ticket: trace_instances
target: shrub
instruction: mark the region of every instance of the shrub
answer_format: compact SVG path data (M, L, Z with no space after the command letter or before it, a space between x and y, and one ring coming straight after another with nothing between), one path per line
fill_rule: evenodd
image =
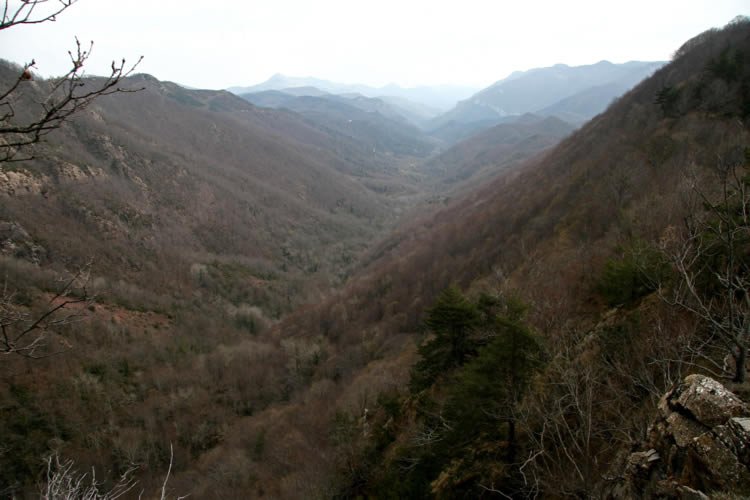
M636 243L628 249L624 250L621 257L608 260L597 285L597 290L603 297L609 306L627 305L656 290L661 282L665 281L670 271L665 257L656 249Z

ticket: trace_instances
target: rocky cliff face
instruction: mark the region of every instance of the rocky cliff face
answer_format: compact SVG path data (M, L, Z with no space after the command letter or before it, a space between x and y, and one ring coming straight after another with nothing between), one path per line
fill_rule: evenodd
M750 492L750 408L734 394L717 381L703 375L690 375L680 384L664 395L659 405L660 415L649 429L649 434L639 451L631 453L622 466L614 487L606 496L610 498L667 498L698 499L707 498L715 493L727 494L727 498L746 497Z

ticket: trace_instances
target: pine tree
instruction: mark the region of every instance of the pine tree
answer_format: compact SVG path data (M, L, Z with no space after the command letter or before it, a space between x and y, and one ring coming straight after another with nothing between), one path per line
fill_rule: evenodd
M466 362L471 356L476 354L477 342L472 336L480 322L480 315L477 307L464 296L457 287L451 286L442 292L436 303L429 311L424 323L425 327L434 336L420 347L419 352L422 359L417 363L412 372L411 386L413 391L417 392L426 388L433 384L440 374L452 371Z
M493 339L480 350L477 357L466 364L451 387L447 405L449 418L458 427L475 432L498 429L498 423L505 424L505 438L509 445L509 453L511 460L516 448L516 408L527 388L533 373L538 369L542 351L538 342L528 327L522 323L522 317L494 316Z

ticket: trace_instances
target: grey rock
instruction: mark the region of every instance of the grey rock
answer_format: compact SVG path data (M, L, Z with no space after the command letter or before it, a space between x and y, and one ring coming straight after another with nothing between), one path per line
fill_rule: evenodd
M695 437L705 432L705 428L698 423L678 413L672 413L665 419L667 425L666 432L672 435L678 447L684 447L689 446Z
M743 401L717 381L702 375L691 375L661 398L658 408L659 415L649 428L647 440L641 446L642 451L632 452L612 477L623 478L605 496L612 498L677 498L693 500L707 499L712 491L723 491L734 495L750 490L750 409Z
M711 427L723 424L730 418L740 416L748 413L748 407L739 398L717 381L706 376L694 374L685 378L684 383L680 385L672 393L669 399L670 407L683 411L689 412L697 421L704 425Z
M651 449L645 452L636 452L631 454L628 459L628 468L634 472L639 469L647 470L652 466L653 462L660 460L660 455L655 449Z
M726 446L711 433L705 433L695 439L690 451L695 454L696 463L701 465L698 469L703 469L702 475L708 474L709 482L724 490L746 485L750 479L747 468L742 464L730 448ZM695 470L690 472L695 475Z

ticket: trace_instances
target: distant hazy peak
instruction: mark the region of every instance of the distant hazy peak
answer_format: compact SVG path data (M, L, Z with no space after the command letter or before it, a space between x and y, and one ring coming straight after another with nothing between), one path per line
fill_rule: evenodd
M451 85L422 86L407 88L391 83L383 87L375 87L359 84L346 84L309 77L292 77L277 73L267 80L259 84L247 87L231 87L226 89L233 93L239 95L268 90L282 90L298 87L314 87L322 91L332 94L351 94L356 93L372 98L386 95L408 100L414 103L443 111L451 108L460 100L465 99L478 90L477 88Z
M433 120L431 127L437 129L452 121L465 124L482 122L490 123L529 112L545 115L554 115L568 122L581 124L602 111L617 97L662 66L664 62L651 62L631 61L622 65L603 60L593 64L576 66L562 64L514 72L461 102L452 110Z
M546 67L534 68L527 70L521 70L513 71L510 75L503 79L497 81L489 86L492 87L515 80L519 78L530 74L552 70L585 70L591 68L629 68L653 66L655 68L663 65L667 62L661 61L629 61L624 63L618 64L613 63L607 60L603 60L592 64L573 66L563 63L559 63Z

